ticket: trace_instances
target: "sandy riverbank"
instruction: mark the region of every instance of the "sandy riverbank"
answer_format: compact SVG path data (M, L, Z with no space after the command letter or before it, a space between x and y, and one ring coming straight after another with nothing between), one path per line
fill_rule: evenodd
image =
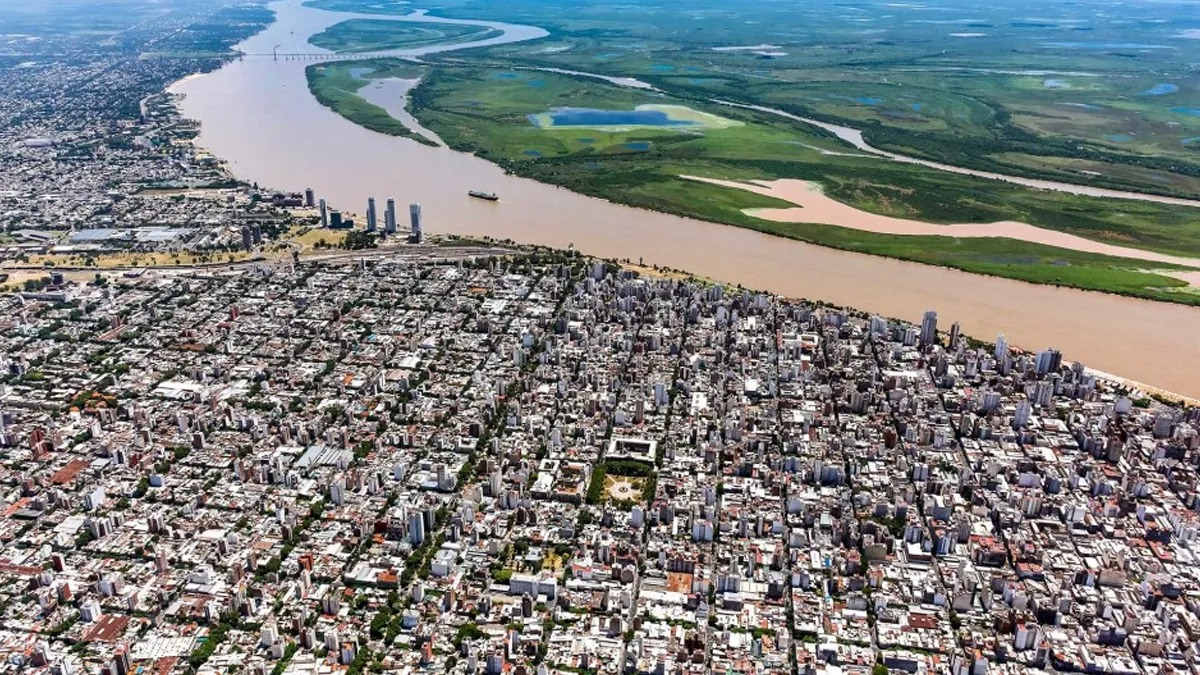
M770 181L741 182L691 176L682 176L687 179L725 187L740 189L792 203L796 207L745 209L745 213L753 217L774 222L823 224L843 227L880 234L916 236L940 236L970 238L999 237L1111 256L1200 268L1200 258L1189 258L1103 243L1058 231L1045 229L1014 221L986 223L938 224L871 213L840 202L826 195L819 184L808 181L789 179ZM1194 284L1200 282L1200 272L1180 272L1179 277Z

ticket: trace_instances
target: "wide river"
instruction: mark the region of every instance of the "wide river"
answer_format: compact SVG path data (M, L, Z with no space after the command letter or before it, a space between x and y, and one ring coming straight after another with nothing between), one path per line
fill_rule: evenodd
M720 280L790 296L817 299L916 322L925 310L937 309L944 327L957 320L967 333L988 340L1003 332L1011 343L1031 350L1052 346L1096 369L1172 391L1200 398L1200 309L968 274L958 271L827 249L736 228L625 207L513 176L481 158L365 130L318 104L308 91L303 68L312 62L247 58L207 75L186 78L171 89L184 95L182 113L202 123L199 144L224 161L235 176L276 188L297 190L310 186L332 204L350 211L363 212L367 197L422 203L427 231L482 235L562 248L571 244L587 254L665 265ZM306 43L308 36L355 15L303 8L298 0L272 3L277 22L239 46L244 53L320 52ZM546 34L534 27L478 22L506 31L486 45L536 38ZM470 188L497 192L502 200L496 204L466 197ZM438 49L427 48L404 53L415 57Z

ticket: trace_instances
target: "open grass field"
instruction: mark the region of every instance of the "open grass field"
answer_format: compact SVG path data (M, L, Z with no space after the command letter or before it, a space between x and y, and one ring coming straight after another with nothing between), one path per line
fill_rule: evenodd
M347 232L319 228L303 229L288 240L305 251L312 249L318 246L335 248L341 245L346 236Z
M201 254L185 251L164 252L121 252L105 253L93 256L56 254L30 255L22 265L40 265L50 267L88 267L100 271L108 269L120 269L138 267L161 267L240 262L251 259L254 255L245 251L219 252ZM0 271L6 268L0 264Z
M309 88L320 103L357 124L380 133L409 138L429 145L433 142L411 130L381 107L373 104L357 94L373 80L395 77L408 79L420 77L424 70L419 66L397 59L376 59L378 60L326 63L309 66L306 73Z
M315 46L339 53L357 53L421 47L437 44L448 44L492 38L500 35L500 31L486 27L457 24L423 24L398 22L393 20L351 19L334 25L310 38L309 42Z
M22 290L26 281L47 279L49 275L48 271L42 270L0 270L0 272L7 277L0 285L0 292L17 291ZM70 281L80 283L88 283L95 280L96 272L71 271L64 273L64 277Z

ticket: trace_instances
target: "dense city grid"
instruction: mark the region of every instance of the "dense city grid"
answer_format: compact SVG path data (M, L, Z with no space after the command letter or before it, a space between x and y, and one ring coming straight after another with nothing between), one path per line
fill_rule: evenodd
M365 671L527 673L878 673L1025 673L1037 668L1138 673L1191 672L1200 623L1195 556L1200 414L1128 395L1050 350L1032 355L972 342L928 315L919 326L717 285L639 274L568 253L505 253L449 247L343 261L61 284L0 298L0 418L5 496L0 632L7 669L70 675L86 672L309 674Z
M236 184L215 159L191 145L199 125L179 118L173 97L163 91L172 82L190 74L212 70L231 59L230 47L269 23L273 15L259 3L239 4L225 0L125 0L98 6L66 0L59 2L5 3L0 15L0 143L0 263L10 269L15 261L28 264L44 254L93 257L116 251L188 250L206 257L241 247L240 223L233 223L222 195L167 195L144 192L146 188L229 187ZM56 264L82 264L82 260L57 259Z

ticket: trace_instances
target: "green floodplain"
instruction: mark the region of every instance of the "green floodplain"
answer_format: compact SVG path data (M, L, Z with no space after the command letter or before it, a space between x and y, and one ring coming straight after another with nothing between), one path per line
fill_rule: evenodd
M396 59L336 62L310 66L306 71L309 88L320 103L364 127L380 133L408 138L426 144L434 144L430 140L413 132L383 108L367 101L359 95L360 90L377 80L390 78L411 79L422 76L425 71L420 67L408 62Z
M339 53L358 53L421 47L439 44L452 44L486 39L499 36L501 31L485 27L457 24L432 24L404 23L383 19L352 19L337 24L310 38L309 42L315 46Z
M802 8L771 0L743 8L702 0L686 7L654 3L619 9L576 2L559 12L531 0L500 5L465 0L416 6L438 16L539 25L552 33L540 40L425 57L421 65L390 59L316 65L309 69L309 86L323 104L378 132L412 135L384 111L354 94L372 78L422 77L409 106L416 117L453 148L481 155L515 173L630 205L733 224L828 246L1038 282L1200 305L1200 292L1163 273L1169 265L1085 253L1013 240L880 235L835 226L770 222L747 216L742 209L789 206L771 198L681 179L681 174L733 179L801 178L820 182L829 196L866 211L936 223L964 223L1015 220L1112 244L1200 258L1200 209L1048 192L863 155L820 129L769 114L714 104L715 99L762 105L859 128L874 146L973 168L1151 193L1200 198L1200 125L1200 88L1187 69L1200 53L1185 13L1150 24L1137 20L1136 6L1119 28L1089 20L1086 9L1026 2L995 9L950 2L932 15L882 3L819 4ZM310 0L309 5L383 14L407 14L415 5L349 0ZM650 81L660 92L619 87L600 80L545 72L536 68L563 68ZM396 36L371 36L372 41L412 39L412 24L394 21Z

